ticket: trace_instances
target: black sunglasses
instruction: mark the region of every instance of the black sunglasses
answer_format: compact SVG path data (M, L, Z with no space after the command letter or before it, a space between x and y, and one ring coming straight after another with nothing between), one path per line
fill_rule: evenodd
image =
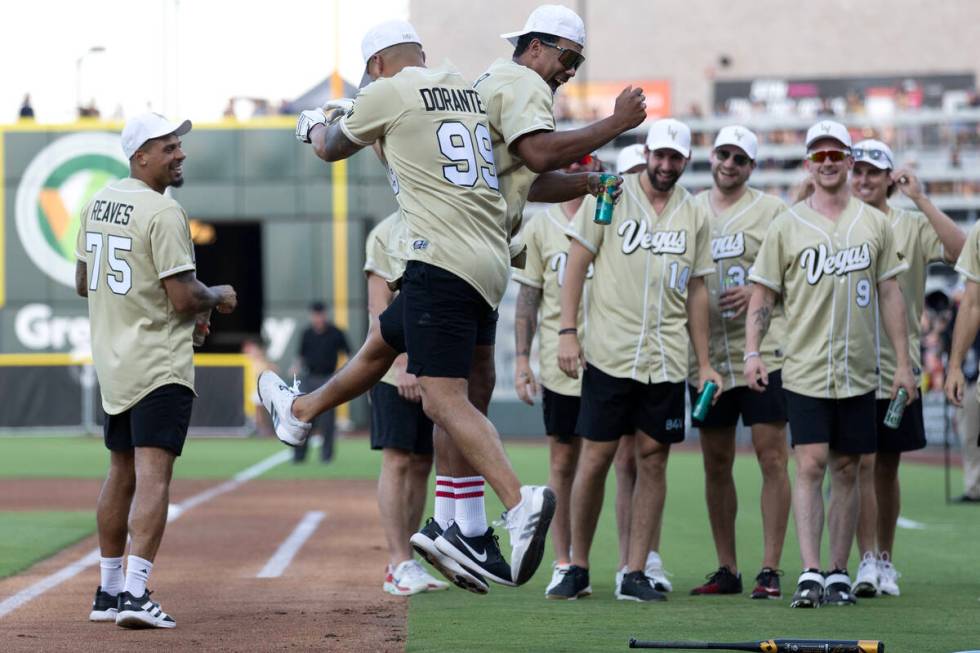
M585 60L585 56L576 51L558 46L556 43L552 43L547 41L541 40L542 44L555 49L559 50L558 60L565 69L573 69L577 70Z
M751 160L748 156L743 154L733 153L727 150L717 149L715 153L716 158L721 162L727 161L730 157L735 165L741 167L749 164Z

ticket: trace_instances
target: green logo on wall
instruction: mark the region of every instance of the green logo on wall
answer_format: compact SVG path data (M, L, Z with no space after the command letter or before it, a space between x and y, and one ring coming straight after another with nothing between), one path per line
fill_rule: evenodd
M74 287L75 249L81 211L97 192L113 181L128 176L128 163L123 156L118 135L107 133L79 133L59 139L38 153L27 167L18 188L16 200L16 222L18 235L28 256L36 266L51 278L69 287Z

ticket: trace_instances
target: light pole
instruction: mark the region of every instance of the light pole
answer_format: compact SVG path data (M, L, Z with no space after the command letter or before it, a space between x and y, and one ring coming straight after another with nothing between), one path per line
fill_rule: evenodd
M76 59L76 102L77 110L81 110L82 106L82 95L81 72L82 63L89 54L92 54L105 52L106 48L103 46L91 46L86 52Z

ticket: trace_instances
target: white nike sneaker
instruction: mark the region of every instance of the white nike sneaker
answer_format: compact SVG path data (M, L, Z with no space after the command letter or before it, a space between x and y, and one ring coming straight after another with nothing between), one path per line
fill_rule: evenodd
M853 588L853 593L860 598L871 598L877 596L879 592L879 570L878 561L874 553L869 551L864 554L860 563Z
M554 514L556 503L556 496L553 490L546 486L522 486L520 490L522 499L518 505L503 514L502 519L509 533L512 548L511 567L511 577L515 585L523 585L533 576L539 565L543 556L547 532Z
M652 582L655 589L660 592L672 592L672 582L667 578L670 574L664 568L661 558L658 553L654 551L650 551L647 558L644 573Z
M273 372L267 370L260 374L258 380L258 393L263 405L270 414L276 435L283 443L294 447L303 444L306 440L313 424L300 421L293 416L291 408L294 401L299 395L299 383L295 378L293 387L287 386L283 380Z
M878 577L879 585L879 592L884 595L895 596L900 596L900 592L897 581L901 575L895 568L891 561L888 553L882 553L877 562Z
M553 567L553 572L552 577L545 591L546 597L555 588L560 584L571 565L569 564L564 564L560 565L554 562Z

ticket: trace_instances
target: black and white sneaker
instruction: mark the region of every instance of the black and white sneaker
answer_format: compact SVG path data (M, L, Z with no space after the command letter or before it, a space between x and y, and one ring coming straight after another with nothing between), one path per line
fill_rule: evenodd
M93 622L115 622L118 611L118 596L113 596L103 591L100 585L96 592L89 618Z
M515 585L522 585L532 578L543 557L547 532L554 514L556 505L556 496L553 490L546 486L522 486L520 490L521 494L521 503L503 514L502 520L509 532L512 549L511 566L511 576Z
M142 597L135 597L127 591L119 594L118 612L116 619L116 625L127 628L176 628L176 621L161 609L160 605L150 599L151 592L146 591Z
M618 600L628 600L642 602L667 601L666 595L655 589L653 581L642 571L634 571L625 574L622 581L619 592L616 597Z
M442 552L435 546L435 541L443 532L435 519L429 518L421 530L412 535L410 542L414 550L435 569L455 585L460 588L478 594L487 594L490 588L482 576L470 571Z
M578 598L592 595L592 589L590 585L588 569L573 565L556 567L556 572L561 578L558 584L548 590L546 594L547 599L564 600L574 600Z
M825 587L823 597L823 603L827 605L833 605L844 606L856 604L857 598L852 591L852 584L848 572L844 569L835 569L827 574L825 580Z
M825 579L822 573L816 569L806 569L801 574L798 580L797 588L792 598L790 605L791 608L816 608L820 606L823 598L825 583Z
M266 370L259 375L257 383L257 390L260 400L270 415L276 435L283 443L293 447L301 445L307 440L312 427L311 423L302 422L292 415L292 404L299 395L299 382L294 377L294 383L292 387L286 385L284 381L272 371Z
M510 586L516 585L511 576L511 566L501 554L498 541L491 527L484 534L470 537L464 536L455 522L434 541L436 548L466 568L497 583Z

